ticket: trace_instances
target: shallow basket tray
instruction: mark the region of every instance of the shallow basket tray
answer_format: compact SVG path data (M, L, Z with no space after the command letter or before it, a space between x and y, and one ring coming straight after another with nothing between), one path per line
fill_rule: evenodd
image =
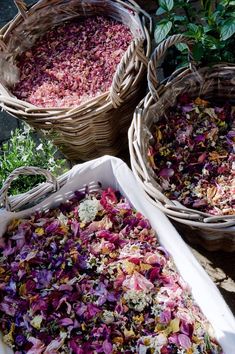
M150 40L149 33L152 25L150 16L132 0L123 1L119 0L86 0L82 1L74 0L69 1L63 0L41 0L28 9L23 0L14 0L19 12L17 16L0 30L0 51L1 57L0 63L3 70L16 62L17 56L32 46L40 36L52 27L70 19L99 15L104 15L123 23L129 27L133 35L133 39L117 67L110 90L73 108L40 108L17 98L10 91L10 79L0 79L0 106L10 114L25 121L36 129L47 135L69 159L74 160L80 159L87 160L105 154L115 155L128 146L127 139L127 131L131 122L134 109L145 93L144 79L150 52Z
M157 123L157 117L160 117L169 107L173 107L178 94L187 93L194 98L199 96L208 99L212 98L221 101L227 100L235 104L235 65L231 64L221 64L210 68L208 67L201 68L196 71L191 63L187 69L178 70L172 74L170 78L159 83L157 76L157 70L159 62L169 47L178 43L187 43L190 49L192 43L188 39L181 35L173 35L161 43L155 50L150 60L148 68L148 78L149 92L136 108L131 126L129 130L129 143L130 157L132 169L137 179L145 190L146 195L153 204L160 209L168 216L179 231L192 243L200 244L208 250L212 251L221 249L230 252L235 251L235 215L223 216L214 216L210 214L187 208L177 201L169 200L162 192L161 186L157 183L154 172L148 162L147 153L150 141L153 138L150 132L153 122Z
M0 203L3 207L0 211L0 239L6 229L8 224L14 219L21 219L29 216L38 211L43 211L57 207L62 203L71 198L76 190L84 190L88 185L91 192L100 188L100 182L103 188L110 187L121 192L123 196L127 198L132 206L144 215L149 220L151 225L156 232L160 244L170 253L179 272L191 289L192 295L206 317L214 328L216 337L220 344L222 345L224 354L232 354L235 346L235 319L215 285L195 258L190 250L166 217L158 210L146 199L144 191L140 189L131 171L123 161L117 158L109 156L102 156L104 157L75 166L57 179L48 171L33 167L21 167L12 172L4 183L0 193ZM46 177L47 182L39 184L38 186L23 194L12 197L8 197L8 190L12 181L21 174L26 175L41 174ZM13 351L2 343L0 334L0 354L13 354Z

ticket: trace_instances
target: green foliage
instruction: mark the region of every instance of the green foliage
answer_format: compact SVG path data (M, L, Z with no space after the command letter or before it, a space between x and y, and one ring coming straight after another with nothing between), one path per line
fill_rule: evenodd
M212 65L221 62L235 62L235 1L225 0L218 1L206 0L201 0L198 4L197 9L191 1L173 0L159 0L159 6L156 13L159 18L155 30L155 42L159 43L171 34L183 33L194 40L196 44L193 50L193 56L195 61L200 65ZM177 51L176 66L182 66L187 60L187 46L183 45L177 45Z
M43 138L35 139L33 131L32 132L28 126L25 126L24 129L17 129L11 133L11 138L0 147L0 188L2 187L3 183L11 172L17 168L23 166L37 166L51 171L56 176L66 171L66 160L57 158L58 152L52 142ZM25 192L29 190L39 183L43 182L46 179L42 176L20 176L12 182L9 194L16 195Z

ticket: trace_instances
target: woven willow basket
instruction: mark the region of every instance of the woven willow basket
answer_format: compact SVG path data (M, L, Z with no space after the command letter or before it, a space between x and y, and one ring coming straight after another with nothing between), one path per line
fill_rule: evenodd
M87 160L105 154L117 155L121 149L127 147L127 133L132 117L134 109L144 94L145 87L144 82L148 60L150 53L150 41L149 32L152 26L151 19L148 14L144 11L132 0L124 2L120 0L41 0L28 9L22 0L14 1L19 10L18 14L13 20L0 30L0 47L6 59L3 63L7 69L7 64L14 64L19 54L31 47L42 34L52 27L70 19L79 18L96 15L104 15L117 20L127 25L130 29L134 38L117 67L110 90L74 108L40 108L16 98L10 91L10 78L7 82L0 79L0 106L10 114L25 121L36 129L49 136L65 155L72 160L82 159Z
M176 71L169 79L159 84L157 77L157 69L159 62L169 47L175 44L184 42L191 46L190 41L181 35L174 35L161 43L155 50L150 60L148 68L148 78L149 92L136 108L131 126L129 130L129 146L132 170L144 189L146 193L147 198L151 199L152 203L160 209L169 217L178 229L191 243L195 243L203 245L208 250L215 250L222 249L226 251L235 251L235 215L225 216L213 216L209 214L192 209L187 208L177 201L170 200L162 193L162 189L155 179L155 174L148 162L147 156L147 152L152 136L150 132L153 122L157 122L157 117L162 116L169 107L173 107L179 94L187 93L194 98L199 96L208 99L214 98L218 101L229 101L235 105L235 65L229 65L223 64L215 66L211 68L202 68L197 70L191 65L186 69Z

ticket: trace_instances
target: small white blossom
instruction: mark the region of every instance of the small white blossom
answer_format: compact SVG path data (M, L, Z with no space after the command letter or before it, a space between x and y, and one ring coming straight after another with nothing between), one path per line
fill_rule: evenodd
M80 220L83 222L90 222L94 220L97 214L101 207L100 202L96 199L88 199L81 203L80 204L78 209Z
M102 315L102 320L105 324L109 324L113 323L115 319L114 315L112 311L105 310Z
M151 303L152 302L152 298L150 294L146 294L148 293L141 291L129 290L124 294L124 298L128 304L129 307L139 312L143 311L145 307Z
M63 213L60 213L58 217L58 221L59 220L61 224L67 225L68 219Z
M39 144L36 148L37 151L42 150L43 150L43 144L41 144L43 143Z
M154 304L151 308L151 314L152 314L157 317L162 311L161 307L157 304Z

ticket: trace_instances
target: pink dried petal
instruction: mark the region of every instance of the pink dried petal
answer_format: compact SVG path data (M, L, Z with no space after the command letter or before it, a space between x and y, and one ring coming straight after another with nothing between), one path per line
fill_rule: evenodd
M128 275L123 283L123 287L125 287L131 290L135 290L140 291L150 290L155 287L154 286L154 285L141 274L135 271L133 275Z
M178 337L178 341L181 346L185 349L187 349L191 348L191 341L189 337L184 334L179 334Z

